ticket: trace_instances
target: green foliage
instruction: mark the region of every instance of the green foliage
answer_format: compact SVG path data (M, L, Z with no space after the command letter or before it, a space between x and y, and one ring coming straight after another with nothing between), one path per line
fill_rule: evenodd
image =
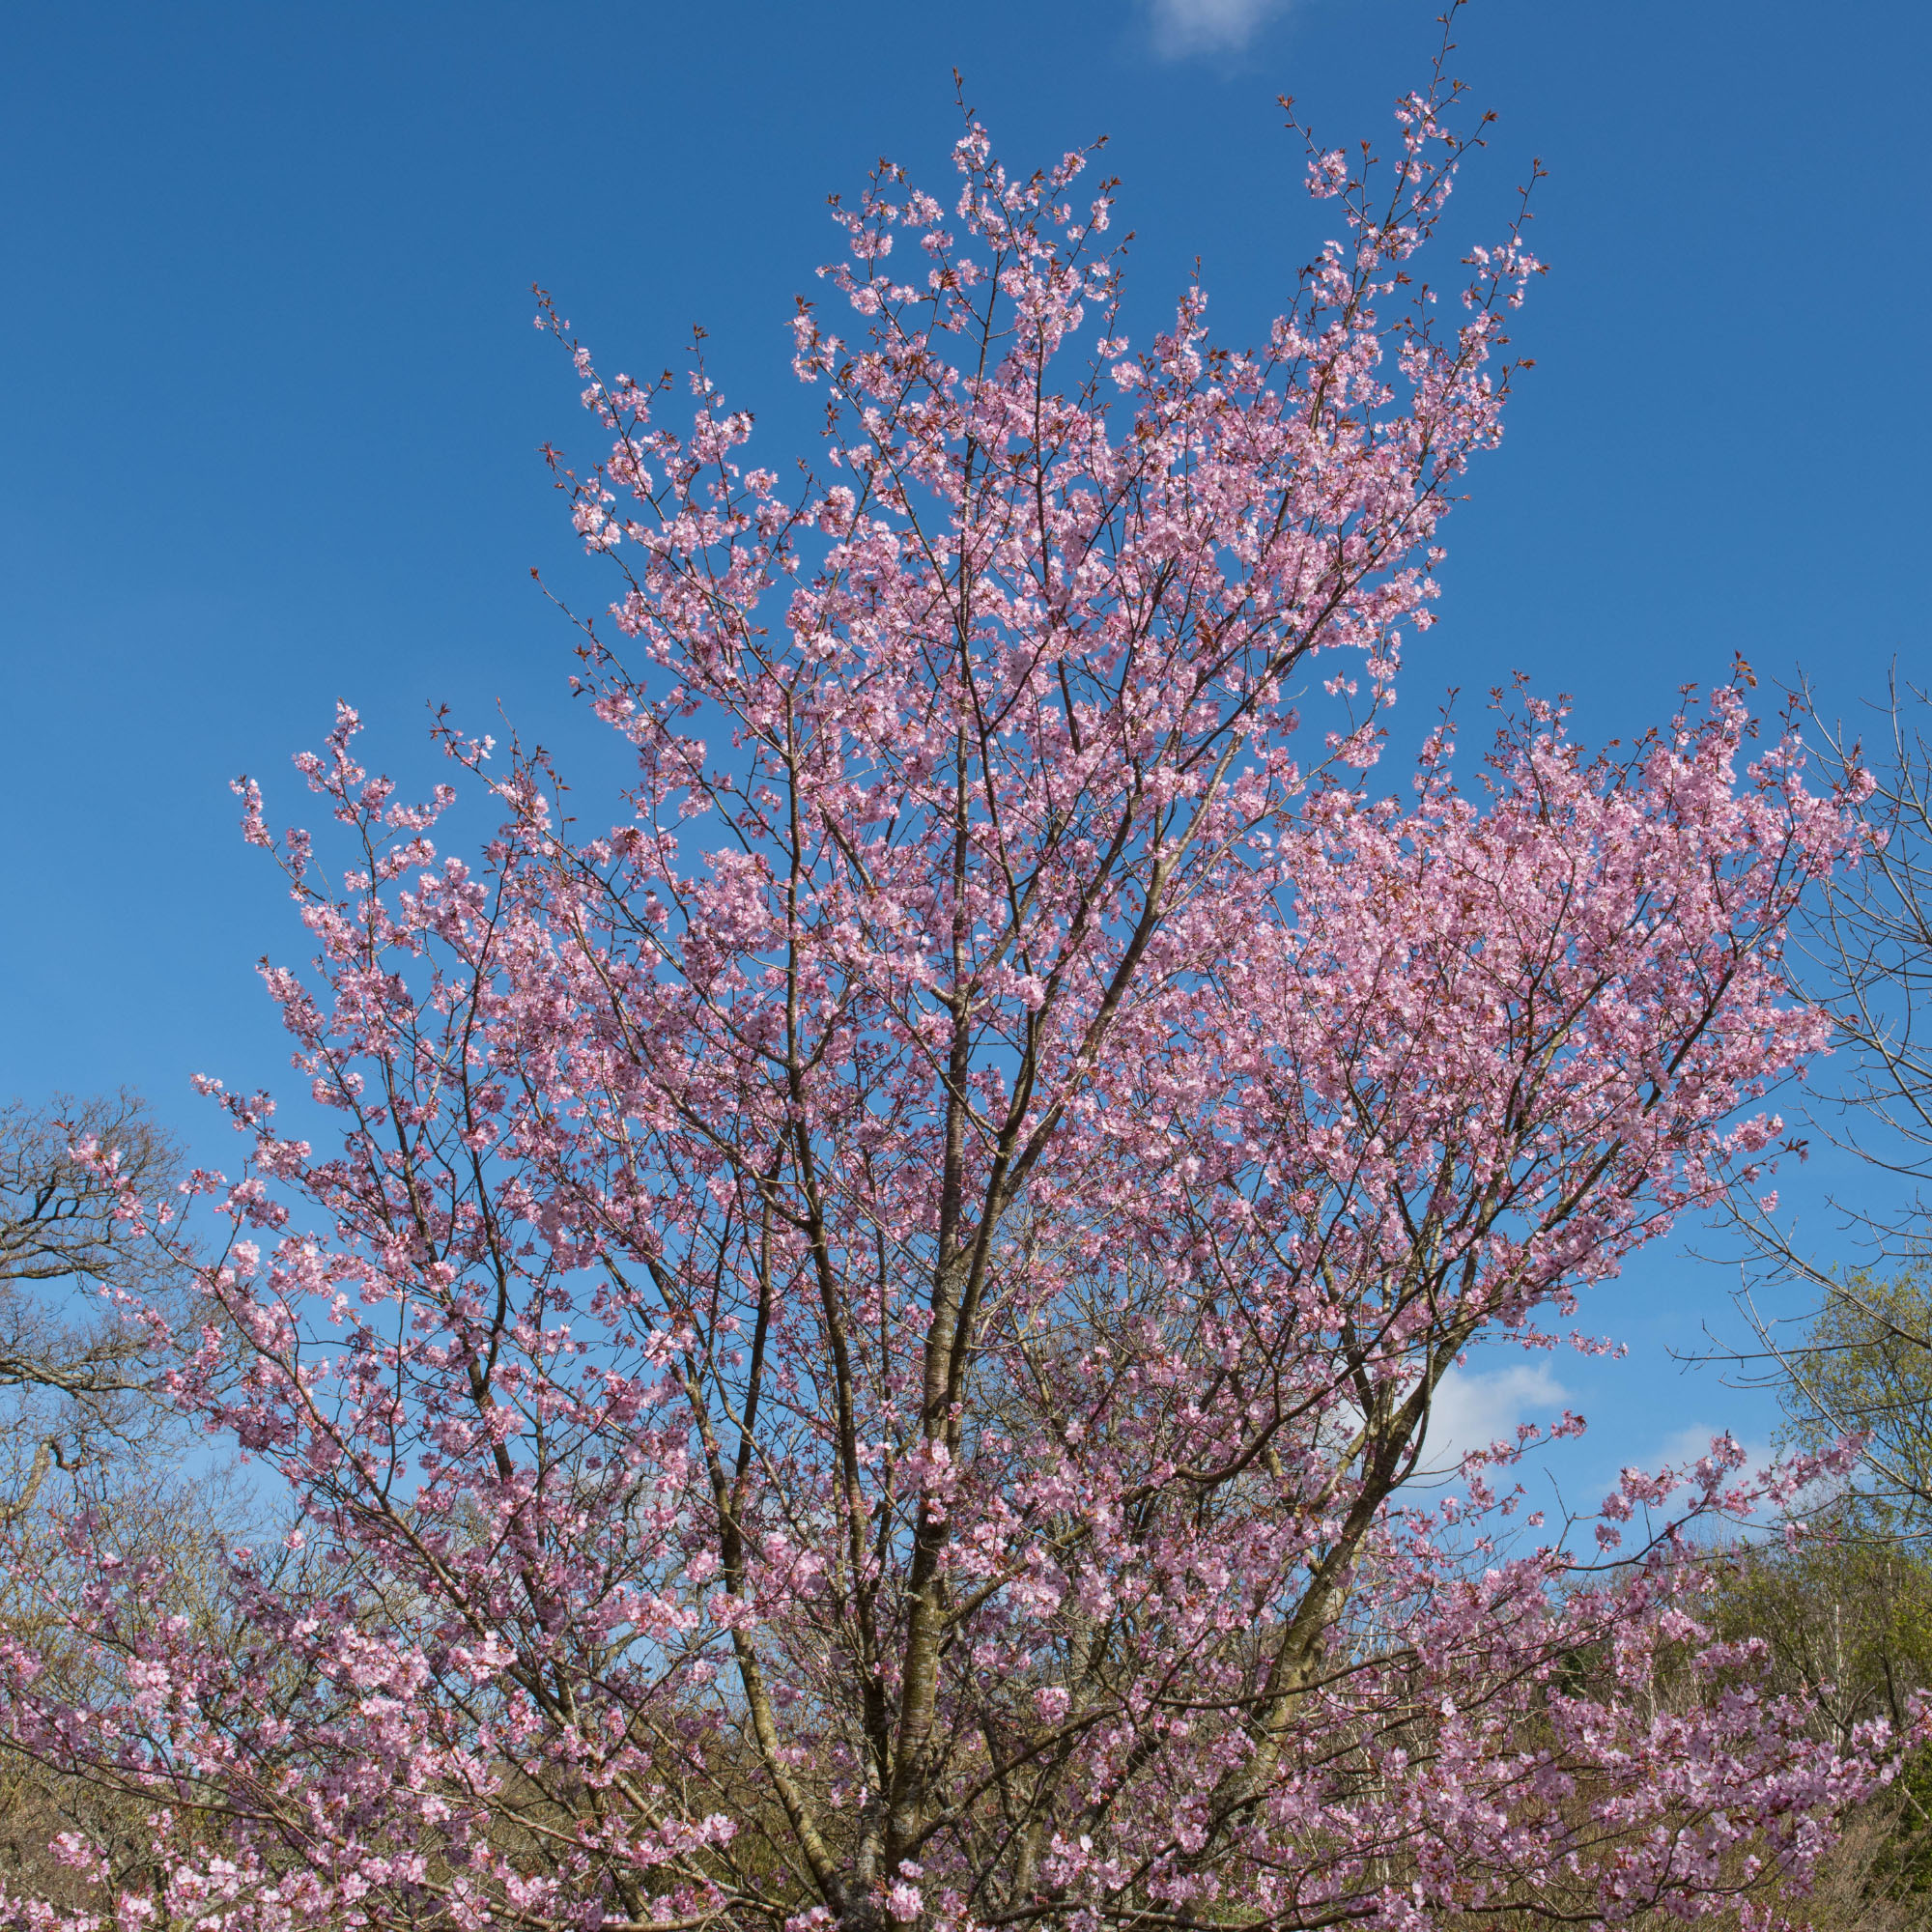
M1872 1866L1872 1889L1878 1896L1896 1897L1932 1893L1932 1747L1921 1747L1906 1761L1893 1784L1891 1832Z
M1818 1723L1835 1738L1848 1739L1855 1725L1880 1718L1901 1728L1910 1721L1912 1696L1932 1684L1932 1564L1888 1540L1859 1535L1842 1526L1803 1542L1794 1549L1758 1548L1739 1556L1716 1609L1720 1634L1731 1638L1757 1637L1769 1647L1781 1688L1807 1690L1818 1700Z
M1913 1541L1932 1536L1932 1266L1920 1265L1883 1279L1858 1272L1833 1282L1804 1346L1785 1354L1782 1397L1789 1421L1787 1435L1794 1446L1821 1450L1850 1432L1866 1437L1865 1467L1838 1512L1862 1532Z
M1740 1553L1712 1608L1719 1635L1761 1640L1769 1649L1779 1689L1812 1694L1819 1736L1844 1743L1857 1725L1882 1719L1902 1729L1911 1723L1915 1697L1932 1689L1932 1561L1896 1537L1872 1533L1856 1512L1840 1512L1830 1527L1791 1548L1763 1545ZM1932 1747L1912 1755L1890 1786L1862 1806L1810 1896L1784 1902L1799 1923L1826 1932L1899 1932L1932 1923Z

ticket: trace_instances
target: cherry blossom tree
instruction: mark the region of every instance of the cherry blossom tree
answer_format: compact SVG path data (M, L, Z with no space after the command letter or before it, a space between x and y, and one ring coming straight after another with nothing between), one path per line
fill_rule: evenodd
M0 1651L0 1728L12 1748L153 1806L140 1856L65 1845L118 1925L603 1928L1432 1925L1452 1912L1577 1923L1712 1911L1809 1866L1881 1746L1816 1742L1802 1702L1759 1683L1756 1647L1714 1636L1692 1520L1788 1492L1804 1468L1747 1480L1727 1437L1690 1470L1625 1474L1584 1560L1511 1474L1538 1432L1465 1459L1453 1491L1418 1487L1435 1391L1472 1346L1548 1346L1580 1294L1683 1215L1752 1181L1779 1128L1757 1103L1824 1036L1785 981L1780 935L1804 886L1855 846L1854 822L1722 689L1615 761L1583 754L1557 709L1522 696L1468 787L1447 724L1426 739L1406 803L1371 784L1405 635L1428 625L1438 520L1501 420L1506 318L1536 268L1518 232L1470 253L1444 299L1422 276L1463 146L1442 72L1399 105L1392 158L1311 149L1309 186L1340 221L1259 350L1214 347L1200 290L1136 352L1105 187L1076 199L1088 156L1020 178L969 128L951 208L884 168L851 210L831 284L857 336L801 303L794 366L828 410L819 477L787 491L699 365L690 426L668 428L668 384L608 380L571 344L609 457L559 477L584 542L622 574L611 617L582 623L578 685L636 760L609 829L585 830L547 756L445 735L502 820L475 865L433 844L451 789L412 807L356 762L353 711L301 768L349 853L338 875L243 782L246 837L280 853L318 959L264 972L336 1145L287 1135L267 1095L221 1094L249 1149L241 1178L197 1175L186 1205L124 1204L166 1243L189 1207L230 1229L207 1281L224 1321L178 1338L177 1400L287 1484L287 1539L235 1554L219 1610L187 1616L85 1516L63 1520L54 1555L9 1531L73 1645L101 1661L82 1698L18 1638ZM15 1898L19 1924L98 1922Z

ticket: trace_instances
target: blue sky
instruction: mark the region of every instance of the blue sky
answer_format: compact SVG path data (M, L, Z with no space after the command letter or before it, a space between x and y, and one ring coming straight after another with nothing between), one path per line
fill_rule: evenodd
M535 448L586 441L568 365L530 327L529 283L545 283L610 367L659 368L702 322L712 368L780 450L804 442L810 417L787 374L784 316L833 244L821 203L886 153L939 181L954 127L952 69L1006 155L1029 162L1107 132L1142 302L1178 291L1195 260L1229 337L1258 333L1317 232L1273 99L1285 91L1335 140L1385 129L1387 101L1434 48L1431 8L1405 0L980 0L980 4L552 8L491 4L65 5L14 8L0 93L8 282L0 407L1 1092L136 1085L212 1158L225 1143L188 1074L272 1084L285 1062L252 962L303 950L275 877L236 838L228 778L245 768L292 802L289 753L319 739L338 695L362 707L378 763L426 777L425 704L501 734L496 711L584 771L601 752L562 696L569 641L528 582L531 564L570 582L575 551ZM1455 67L1501 118L1468 185L1465 234L1489 233L1534 155L1550 169L1532 241L1553 267L1516 333L1535 358L1507 436L1448 525L1442 621L1406 664L1406 703L1490 688L1517 668L1577 696L1578 731L1594 740L1640 729L1744 652L1769 683L1804 668L1846 710L1879 690L1890 659L1926 668L1927 286L1920 90L1932 64L1932 9L1879 0L1830 10L1774 0L1473 0ZM1762 1435L1764 1408L1670 1369L1662 1350L1725 1310L1714 1272L1660 1257L1586 1311L1634 1346L1618 1371L1560 1360L1470 1394L1472 1429L1568 1393L1599 1416L1591 1460L1635 1455L1719 1418Z

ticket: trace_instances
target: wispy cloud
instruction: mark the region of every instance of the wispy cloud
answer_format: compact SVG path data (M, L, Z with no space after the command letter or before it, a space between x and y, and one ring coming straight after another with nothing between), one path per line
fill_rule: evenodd
M1513 1441L1518 1424L1530 1420L1546 1426L1560 1415L1570 1397L1545 1361L1527 1361L1484 1373L1453 1368L1439 1384L1433 1402L1425 1456L1425 1467L1439 1472L1455 1469L1464 1455L1498 1440Z
M1236 53L1246 47L1258 28L1267 19L1286 11L1291 0L1151 0L1151 14L1155 46L1161 54L1174 59L1195 54Z

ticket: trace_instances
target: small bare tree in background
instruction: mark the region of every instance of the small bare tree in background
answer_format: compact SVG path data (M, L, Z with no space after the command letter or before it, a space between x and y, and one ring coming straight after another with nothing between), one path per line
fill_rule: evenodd
M127 1091L81 1100L60 1095L37 1107L16 1099L0 1110L0 1401L4 1401L10 1463L0 1505L11 1514L32 1505L52 1466L76 1474L112 1445L146 1444L163 1418L150 1392L152 1370L144 1328L128 1320L116 1291L147 1300L176 1301L183 1291L178 1272L159 1266L158 1251L116 1220L117 1190L74 1155L74 1147L89 1140L119 1152L121 1177L146 1196L169 1190L183 1163L179 1144L155 1120L144 1098Z
M1854 1073L1836 1096L1849 1123L1846 1139L1865 1159L1901 1179L1902 1197L1889 1208L1861 1214L1878 1260L1920 1267L1932 1250L1932 693L1893 682L1884 745L1874 760L1841 733L1827 734L1832 753L1842 770L1869 769L1875 787L1862 808L1878 840L1861 865L1830 881L1812 932L1830 979L1832 1002L1842 1038L1852 1051Z

